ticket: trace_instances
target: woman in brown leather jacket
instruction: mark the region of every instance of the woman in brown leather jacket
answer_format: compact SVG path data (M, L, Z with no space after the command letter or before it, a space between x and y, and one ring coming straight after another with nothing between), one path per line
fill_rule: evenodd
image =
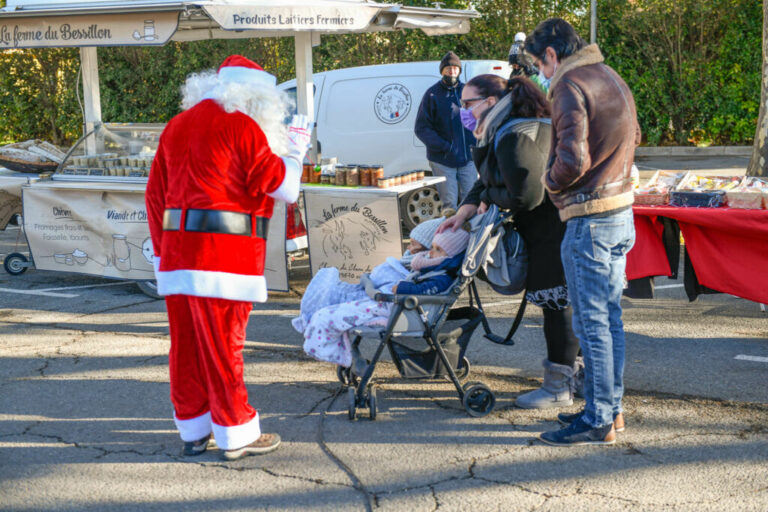
M454 229L476 214L483 213L490 203L513 212L515 225L526 243L529 263L526 284L526 300L542 308L544 319L544 333L547 345L547 358L543 363L545 371L543 387L517 397L516 406L524 408L546 408L568 406L573 403L572 383L579 346L571 325L571 311L560 254L560 245L566 226L560 221L557 210L545 193L541 180L544 174L551 141L550 105L543 92L526 77L514 77L509 80L493 75L480 75L467 82L462 94L463 120L473 130L479 144L473 149L473 158L480 177L454 217L449 218L438 230Z

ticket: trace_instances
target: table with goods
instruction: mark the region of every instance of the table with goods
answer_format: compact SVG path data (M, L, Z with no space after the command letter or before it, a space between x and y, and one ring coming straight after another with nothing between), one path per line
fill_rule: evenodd
M693 172L659 171L643 186L635 188L635 207L636 245L628 254L626 275L629 280L658 276L676 276L680 252L673 246L680 241L680 233L685 242L685 282L687 295L693 300L698 293L713 291L726 293L761 303L768 303L768 273L763 270L768 261L768 179L746 176L700 176Z

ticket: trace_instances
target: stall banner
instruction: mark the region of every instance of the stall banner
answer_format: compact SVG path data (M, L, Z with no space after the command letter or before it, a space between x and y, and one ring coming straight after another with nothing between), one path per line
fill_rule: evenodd
M8 17L4 20L0 15L0 49L15 48L106 46L164 45L177 30L179 14L175 12L149 12L151 13L96 15L78 15L25 18L25 17Z
M367 273L390 256L400 258L403 252L397 195L355 195L309 190L305 190L304 195L309 241L309 250L311 270L313 275L321 268L334 267L339 269L340 278L349 282L357 282L363 273Z
M256 4L239 5L236 1L229 5L203 5L204 10L225 30L270 30L319 31L327 32L340 31L356 31L363 30L371 24L376 16L382 9L381 5L348 2L276 1L267 1Z
M23 188L24 227L36 268L43 270L74 272L104 277L143 280L154 280L152 241L150 237L143 189L133 190L90 190L41 187L32 186ZM274 217L269 229L265 275L270 290L288 291L287 267L285 255L285 204L277 201Z

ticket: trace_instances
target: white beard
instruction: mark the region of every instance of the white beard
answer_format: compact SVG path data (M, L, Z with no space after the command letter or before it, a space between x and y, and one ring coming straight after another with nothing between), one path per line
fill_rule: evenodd
M187 110L205 99L214 99L228 113L239 111L251 117L259 126L265 135L272 152L281 156L287 154L288 131L284 121L287 117L292 102L287 95L275 87L266 85L257 85L220 81L216 72L212 70L190 75L182 89L182 109Z

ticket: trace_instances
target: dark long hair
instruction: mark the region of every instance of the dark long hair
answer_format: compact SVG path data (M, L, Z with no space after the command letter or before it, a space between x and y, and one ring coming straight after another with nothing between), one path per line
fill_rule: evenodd
M550 104L542 90L527 77L515 76L508 79L508 92L511 96L511 117L524 118L547 118L551 117L551 111Z
M491 74L481 74L468 81L466 85L477 89L479 95L483 97L494 97L498 100L507 95L511 94L511 117L524 118L545 118L551 116L550 105L542 90L527 77L515 76L507 80L499 76Z

